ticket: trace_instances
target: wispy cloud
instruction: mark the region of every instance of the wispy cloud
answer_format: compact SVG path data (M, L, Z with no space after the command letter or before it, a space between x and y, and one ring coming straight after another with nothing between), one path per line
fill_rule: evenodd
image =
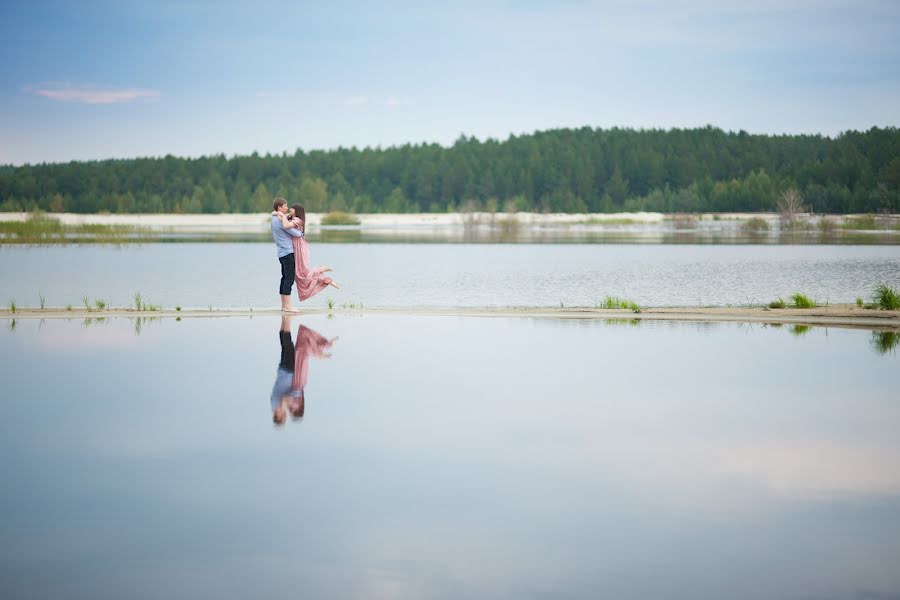
M346 106L360 106L365 104L368 102L368 98L364 96L353 96L345 99L342 103Z
M408 106L413 104L413 102L410 98L400 97L396 97L392 96L386 99L386 104L389 108L394 109L404 106Z
M160 91L132 88L119 88L101 87L91 84L77 84L53 82L47 82L36 85L25 87L25 91L57 101L93 104L107 104L127 102L138 100L157 100L160 96Z

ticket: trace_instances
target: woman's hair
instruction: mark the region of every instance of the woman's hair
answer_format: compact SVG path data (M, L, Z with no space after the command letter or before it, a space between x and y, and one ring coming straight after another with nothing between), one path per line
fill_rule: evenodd
M305 233L306 217L305 212L305 208L300 204L295 204L290 207L294 210L296 216L301 220L300 228L301 232Z

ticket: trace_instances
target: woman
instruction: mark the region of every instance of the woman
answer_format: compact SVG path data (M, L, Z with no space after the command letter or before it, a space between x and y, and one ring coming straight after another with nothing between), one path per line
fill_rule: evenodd
M333 270L329 267L310 268L308 243L305 238L305 209L301 204L295 204L290 209L291 218L276 212L272 213L280 217L283 227L287 229L294 227L299 228L304 236L292 238L295 258L295 280L298 296L301 301L307 300L330 285L336 289L340 287L329 277L324 274Z

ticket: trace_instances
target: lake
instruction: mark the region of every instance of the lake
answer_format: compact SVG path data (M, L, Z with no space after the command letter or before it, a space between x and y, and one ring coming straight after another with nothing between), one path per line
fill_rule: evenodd
M4 479L0 505L0 584L6 597L136 598L255 597L396 598L896 598L900 592L900 368L894 334L817 327L550 319L323 315L283 322L278 317L185 319L0 320L0 462ZM122 275L178 253L182 248L156 246L137 249L63 248L37 256L77 256L64 264L113 265L108 274ZM788 264L838 264L863 258L794 258ZM169 263L176 278L191 270L194 259ZM266 251L257 270L272 270ZM579 256L561 247L556 258Z
M306 303L321 308L330 296L337 303L362 303L367 307L423 307L592 306L607 294L627 298L646 306L759 305L800 291L822 303L851 303L860 296L866 299L879 282L900 288L900 245L706 245L564 244L399 244L311 243L312 263L331 265L342 290L329 289ZM189 308L277 307L278 264L272 242L264 243L167 243L132 245L0 246L0 302L16 301L19 306L38 306L41 293L49 306L82 305L82 297L102 298L116 306L131 306L134 291L156 304Z

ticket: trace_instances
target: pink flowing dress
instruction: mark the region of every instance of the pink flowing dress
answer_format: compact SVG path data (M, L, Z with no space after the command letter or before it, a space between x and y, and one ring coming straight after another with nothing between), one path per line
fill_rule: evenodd
M307 383L309 366L309 357L325 358L325 352L333 345L328 339L303 325L299 325L296 338L295 349L295 360L292 384L292 390L302 390Z
M292 237L295 259L295 282L298 296L300 301L306 300L320 292L332 282L332 278L325 276L320 267L310 268L309 247L305 237ZM299 223L299 219L294 219L294 223Z

